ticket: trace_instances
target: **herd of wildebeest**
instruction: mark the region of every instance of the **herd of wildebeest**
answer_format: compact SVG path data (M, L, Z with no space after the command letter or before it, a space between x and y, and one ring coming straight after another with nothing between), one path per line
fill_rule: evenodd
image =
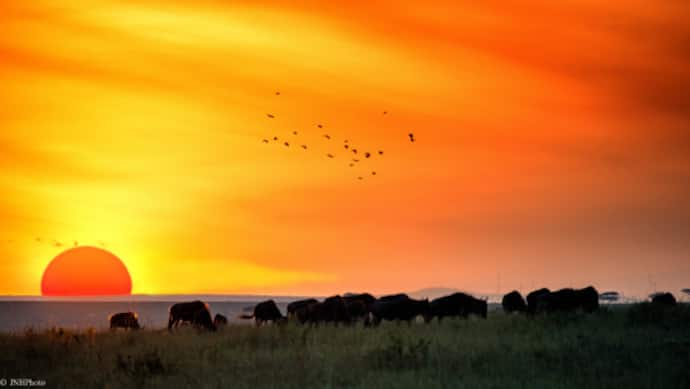
M420 317L427 323L436 318L440 321L447 317L468 318L471 314L486 319L488 305L486 300L476 298L467 294L458 292L429 301L414 299L405 294L388 295L377 298L368 293L339 295L326 298L322 301L313 298L291 302L287 306L287 316L283 315L273 299L255 304L252 314L241 314L240 319L253 319L257 325L272 323L280 324L290 321L305 325L315 325L326 323L349 325L361 322L366 326L377 326L383 321L405 321L410 323ZM590 313L599 309L599 292L590 286L582 289L566 288L554 291L544 288L533 291L524 298L518 291L513 291L503 296L502 305L504 312L511 314L523 313L528 315L547 314L557 312L577 312ZM217 313L213 319L208 303L197 301L177 303L169 308L168 331L183 323L190 324L195 327L214 331L228 323L227 317ZM140 329L136 312L122 312L109 316L110 328ZM671 306L676 304L676 298L670 293L659 293L651 296L651 304Z

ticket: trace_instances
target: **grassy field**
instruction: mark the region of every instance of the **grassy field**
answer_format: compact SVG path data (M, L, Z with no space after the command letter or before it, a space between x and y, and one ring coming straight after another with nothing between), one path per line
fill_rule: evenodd
M686 305L669 310L661 310L645 305L607 309L593 315L568 315L532 318L491 313L488 319L452 320L427 325L386 323L378 328L324 326L311 328L294 325L261 327L232 325L216 333L200 333L188 327L171 334L164 330L144 330L132 332L74 332L58 330L0 335L0 378L25 377L47 381L47 387L85 387L118 388L128 387L299 388L309 387L414 388L690 388L690 308Z

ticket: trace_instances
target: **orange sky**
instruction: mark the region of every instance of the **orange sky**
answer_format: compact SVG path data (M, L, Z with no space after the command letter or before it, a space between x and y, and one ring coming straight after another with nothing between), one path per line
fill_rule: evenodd
M617 5L591 0L451 1L402 6L394 1L334 3L275 1L236 3L205 1L9 1L0 4L0 253L1 294L39 294L42 271L63 248L52 242L98 245L100 240L130 268L134 293L262 293L327 294L359 289L379 293L444 285L487 294L517 288L593 285L634 295L690 285L690 2L633 0ZM363 150L386 152L350 169L342 142L346 138ZM260 142L275 135L288 137L293 128L301 131L289 148ZM412 130L417 136L413 145L405 135ZM308 152L293 146L307 142Z

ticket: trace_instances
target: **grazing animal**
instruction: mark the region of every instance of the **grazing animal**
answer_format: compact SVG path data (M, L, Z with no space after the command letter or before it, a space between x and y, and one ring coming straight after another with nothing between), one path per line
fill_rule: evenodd
M663 292L665 293L658 293L654 294L651 296L651 300L652 304L654 304L664 306L674 306L678 303L677 302L676 298L672 294L668 292Z
M309 299L300 300L292 302L287 305L287 315L289 319L296 318L300 323L304 323L306 320L306 315L308 311L308 306L318 303L318 300L311 298Z
M527 313L533 314L537 312L537 306L541 297L547 295L551 292L549 289L545 288L540 289L536 290L529 293L526 298L527 304Z
M254 319L257 326L259 326L262 324L270 322L276 323L280 323L284 322L287 318L283 316L276 304L274 300L268 300L259 303L254 307L252 315L241 315L240 318L245 319Z
M503 296L502 301L502 305L504 312L508 313L519 312L523 312L527 311L527 305L524 299L520 293L515 290Z
M475 297L460 292L435 299L429 303L430 312L432 317L438 317L439 321L446 317L458 317L467 318L470 314L474 314L483 318L487 318L487 304L484 300L473 298Z
M323 302L308 305L305 316L305 321L313 325L321 323L332 323L337 324L342 323L346 324L350 322L350 319L344 299L341 296L337 295L325 299Z
M227 325L228 323L226 316L219 314L217 314L214 316L213 323L216 327L216 328L220 328Z
M110 329L122 328L127 329L139 329L140 327L138 320L138 315L134 312L121 312L109 316Z
M546 312L546 313L559 312L573 312L579 310L589 313L599 309L599 295L595 288L591 287L580 289L565 288L560 290L540 295L537 297L535 313Z
M172 330L173 326L177 327L182 322L188 322L198 328L204 328L213 331L217 330L211 318L210 310L208 304L198 300L190 302L177 303L171 306L169 310L169 315L168 330Z
M400 294L396 295L386 296L380 298L371 304L370 312L371 320L374 325L378 325L383 320L393 321L394 320L407 321L409 325L417 316L423 316L426 322L431 320L430 304L428 299L422 300L411 299L406 294Z
M346 294L343 298L350 320L354 321L360 319L367 319L371 306L377 299L372 295L368 293L362 293L360 294Z

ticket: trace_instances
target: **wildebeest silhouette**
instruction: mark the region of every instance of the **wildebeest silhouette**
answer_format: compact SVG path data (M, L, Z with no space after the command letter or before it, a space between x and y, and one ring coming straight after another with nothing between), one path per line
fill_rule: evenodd
M520 293L516 290L511 292L504 295L502 299L502 305L504 312L508 313L519 312L525 312L527 309L527 305L524 299Z
M529 293L526 298L527 304L527 312L532 314L537 312L537 305L541 296L548 295L551 291L546 288L540 288L542 289L535 290Z
M309 299L300 300L292 302L287 305L287 315L289 319L294 318L298 319L303 324L306 320L307 306L318 303L318 300L311 298Z
M253 311L253 315L241 315L240 318L245 319L254 319L257 326L270 322L277 323L282 323L287 319L282 314L276 304L274 300L266 300L255 305Z
M169 315L168 330L172 330L173 326L177 327L182 322L188 322L198 328L204 328L213 331L217 330L211 318L210 310L208 304L198 300L197 301L178 303L172 305L169 310Z
M227 320L226 316L225 316L221 314L217 314L214 316L213 323L215 327L216 325L216 328L219 328L224 326L228 324L228 320Z
M437 317L440 321L445 317L458 317L467 318L470 314L474 314L483 318L487 318L487 302L464 293L458 292L435 299L429 303L429 306L431 317Z
M122 328L127 329L139 329L138 317L137 313L133 312L121 312L109 316L110 329Z
M345 294L343 297L348 314L351 321L355 321L359 319L367 319L371 306L377 299L372 295L368 293L362 293L360 294Z
M304 322L314 325L321 323L331 323L338 324L342 323L346 324L350 322L350 319L344 299L341 296L337 295L326 298L323 302L319 302L315 304L311 304L306 307L306 312L304 312Z
M671 292L662 292L660 293L656 293L651 296L651 302L654 304L666 306L675 306L678 302Z
M398 295L383 296L371 304L370 313L370 318L367 324L372 323L377 326L383 320L391 321L396 320L407 321L408 324L418 316L422 315L427 323L431 319L430 308L428 299L420 300L411 299L405 294L396 294Z
M557 291L538 295L536 299L536 313L544 312L548 313L553 312L573 312L579 310L586 312L593 312L599 308L599 295L595 288L590 286L582 289L563 288Z

